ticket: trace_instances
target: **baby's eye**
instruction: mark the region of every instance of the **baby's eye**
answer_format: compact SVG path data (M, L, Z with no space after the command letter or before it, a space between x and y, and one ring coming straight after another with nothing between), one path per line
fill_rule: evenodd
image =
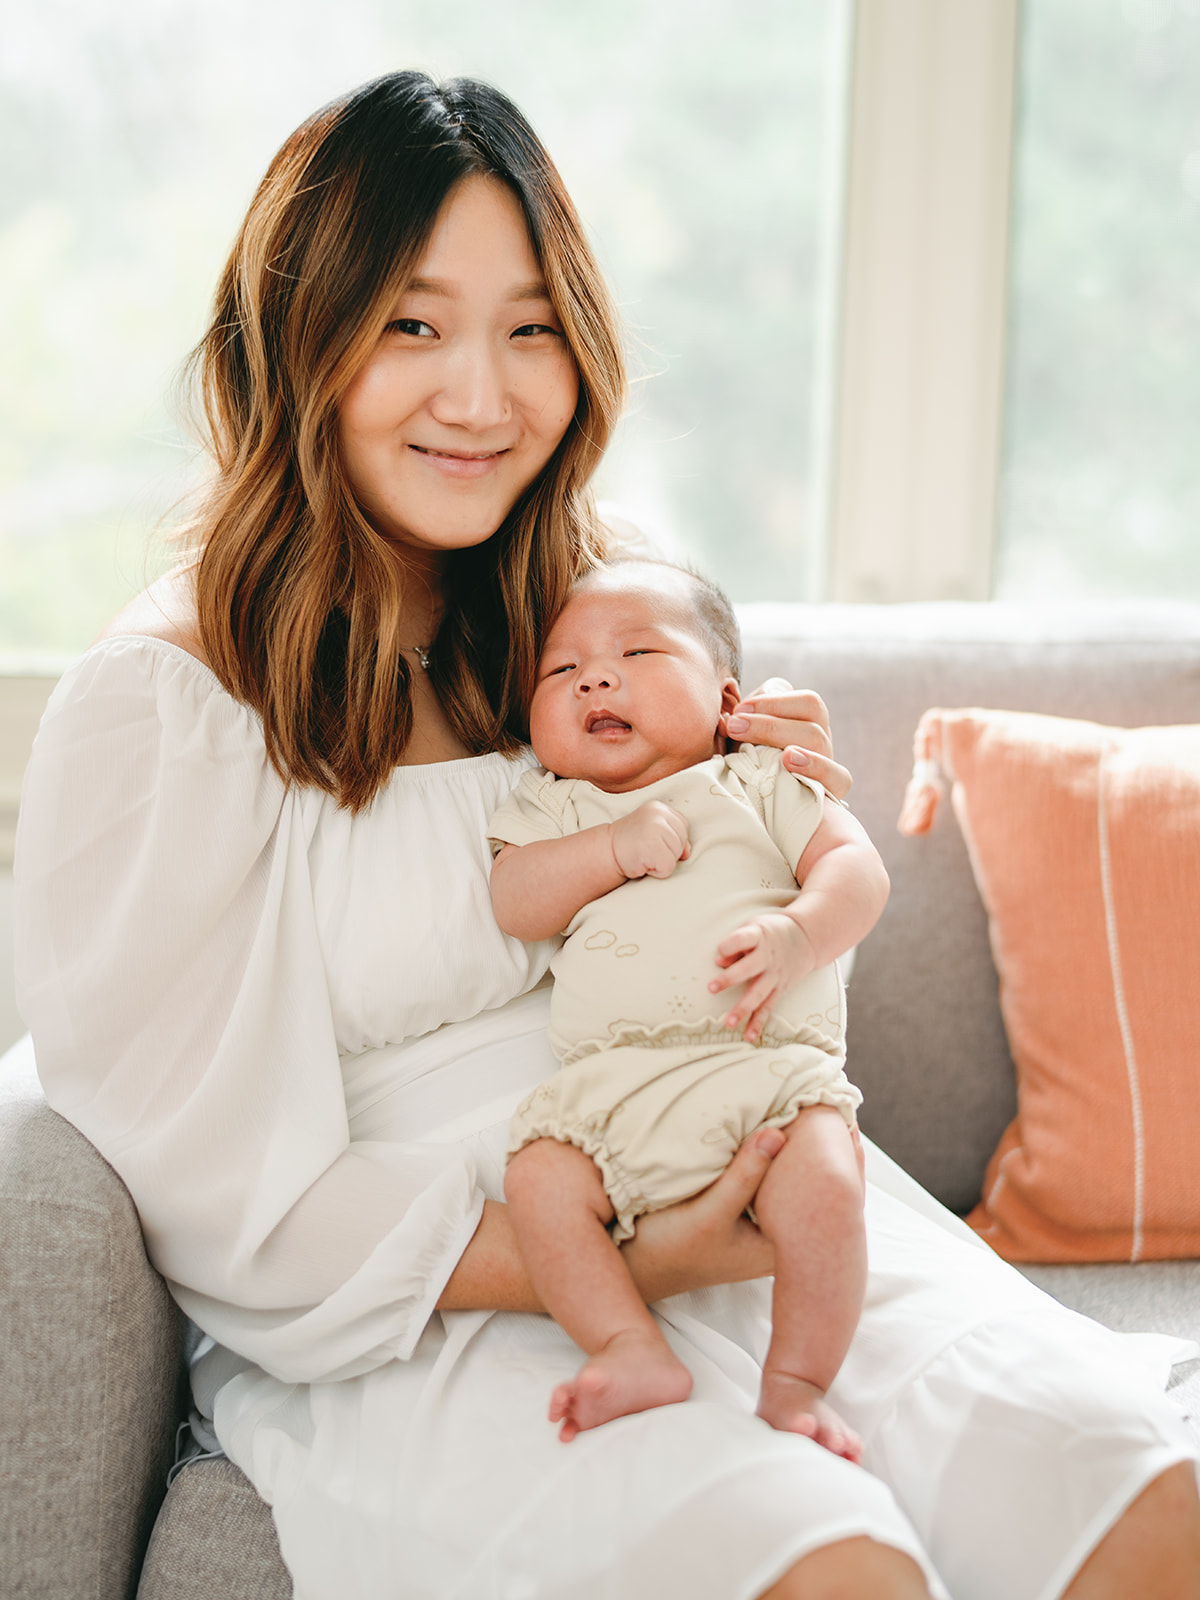
M575 664L571 662L567 662L548 669L545 675L551 677L573 670Z
M655 652L648 648L643 647L634 649L626 650L624 653L625 657L647 655Z
M422 338L433 338L437 337L436 333L429 324L414 318L401 318L393 321L388 324L385 331L389 333L399 333L405 335Z

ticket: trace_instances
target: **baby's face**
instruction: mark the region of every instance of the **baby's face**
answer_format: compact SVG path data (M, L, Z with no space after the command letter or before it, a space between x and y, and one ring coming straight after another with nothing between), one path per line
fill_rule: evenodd
M724 748L718 725L721 713L737 703L737 680L719 674L692 618L686 581L663 569L653 569L633 579L626 568L609 578L600 572L572 597L555 622L542 653L530 714L531 744L541 764L560 777L583 778L612 794L637 789L701 761Z

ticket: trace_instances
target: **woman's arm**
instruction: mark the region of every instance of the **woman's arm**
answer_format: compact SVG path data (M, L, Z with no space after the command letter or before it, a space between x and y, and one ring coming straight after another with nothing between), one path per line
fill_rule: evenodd
M452 1144L352 1139L311 873L309 796L281 781L267 759L258 719L173 641L121 636L101 644L65 673L46 712L26 775L15 910L20 1004L35 1039L39 1073L51 1105L81 1130L117 1170L136 1201L151 1258L191 1317L214 1337L286 1382L328 1381L410 1353L479 1221L483 1203L470 1153Z
M744 1214L785 1138L776 1128L760 1129L746 1141L723 1174L709 1189L687 1201L639 1219L635 1236L621 1250L643 1299L649 1303L692 1289L770 1276L774 1268L771 1246ZM488 1201L476 1231L437 1303L439 1310L479 1309L529 1311L544 1310L532 1290L504 1204Z
M845 799L854 781L846 768L833 761L829 714L820 696L810 691L790 690L779 679L774 679L742 700L724 720L726 733L732 742L756 744L784 750L784 766L795 775L817 780L835 799Z

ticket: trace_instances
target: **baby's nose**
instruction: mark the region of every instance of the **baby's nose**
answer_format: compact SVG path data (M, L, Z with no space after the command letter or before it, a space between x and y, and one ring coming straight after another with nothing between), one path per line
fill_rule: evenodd
M611 669L596 668L582 671L578 676L576 682L576 692L584 696L594 690L615 688L617 681L617 674Z

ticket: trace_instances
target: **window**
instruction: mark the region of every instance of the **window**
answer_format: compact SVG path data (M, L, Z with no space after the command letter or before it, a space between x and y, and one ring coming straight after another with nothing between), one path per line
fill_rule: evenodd
M174 369L201 330L206 299L252 186L281 137L322 99L395 64L488 76L514 94L544 135L594 232L630 326L639 381L632 413L600 478L600 492L724 581L736 598L884 600L1200 592L1200 457L1190 441L1200 401L1200 0L704 0L593 0L567 9L550 0L466 0L452 9L385 0L345 0L333 29L317 1L47 0L13 13L0 44L8 176L0 201L0 424L0 656L72 652L170 553L146 556L148 531L167 525L196 468L162 401Z

